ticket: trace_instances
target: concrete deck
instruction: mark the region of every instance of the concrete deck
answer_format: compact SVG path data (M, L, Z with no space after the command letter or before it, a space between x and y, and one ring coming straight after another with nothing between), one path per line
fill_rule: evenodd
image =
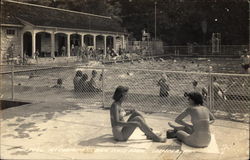
M100 109L98 105L95 106L77 105L70 102L66 103L59 102L53 103L52 102L42 103L35 103L1 110L1 159L92 159L160 159L164 160L169 159L181 159L185 160L206 159L249 159L249 124L222 120L217 120L211 127L212 132L215 136L216 141L220 154L194 152L188 153L181 150L181 145L174 140L169 140L165 143L156 143L146 139L138 129L132 136L128 142L117 142L113 140L110 123L109 110ZM153 129L164 133L169 127L166 123L174 119L174 115L161 113L156 114L145 114L146 121Z

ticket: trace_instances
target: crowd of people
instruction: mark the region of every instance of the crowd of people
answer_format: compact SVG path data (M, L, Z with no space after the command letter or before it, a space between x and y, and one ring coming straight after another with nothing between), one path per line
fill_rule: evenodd
M97 87L96 83L97 71L95 70L93 70L91 76L91 78L88 82L88 76L87 74L82 72L83 71L78 70L76 73L76 74L73 80L74 87L74 91L77 92L99 92L103 91L101 89ZM100 80L102 78L98 79ZM101 77L102 75L99 76Z
M120 47L119 48L117 51L113 48L111 47L107 47L106 50L106 54L103 52L105 52L103 48L97 48L95 49L91 47L84 45L80 47L76 45L76 46L72 44L70 52L71 57L72 56L76 56L78 60L83 61L81 62L86 62L91 59L94 60L101 60L105 59L110 60L114 60L120 57L121 58L125 58L125 59L129 57L129 53ZM66 50L65 46L62 46L61 51L61 56L65 56Z

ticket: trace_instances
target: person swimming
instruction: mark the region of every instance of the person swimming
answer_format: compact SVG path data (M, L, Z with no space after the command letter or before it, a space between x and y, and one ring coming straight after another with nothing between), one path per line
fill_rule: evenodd
M183 112L178 116L176 117L175 122L181 125L182 126L177 126L170 122L168 123L170 127L171 127L175 130L169 131L167 132L168 136L168 138L172 138L177 137L177 139L181 141L187 145L198 148L207 147L211 141L210 124L214 123L215 119L213 115L209 110L209 109L203 106L203 98L201 94L197 92L191 92L186 94L186 97L188 97L188 99L190 107L189 107ZM191 117L191 124L188 123L182 120L188 116L189 114Z
M167 77L163 74L161 79L158 81L157 85L160 86L160 90L159 95L161 97L168 97L169 93L168 92L170 91L169 86L166 82L166 78L164 77Z
M57 78L57 84L51 87L54 88L64 88L63 85L63 81L60 77L58 80Z
M166 139L159 136L154 133L153 132L151 128L147 125L143 116L138 111L134 110L125 110L121 108L122 102L126 99L129 88L128 87L118 86L115 91L114 95L113 96L114 101L110 109L110 121L111 119L112 132L115 140L120 141L127 141L137 127L139 127L142 132L144 132L148 139L151 139L156 142L164 142L167 140ZM124 117L130 115L127 121L124 120Z

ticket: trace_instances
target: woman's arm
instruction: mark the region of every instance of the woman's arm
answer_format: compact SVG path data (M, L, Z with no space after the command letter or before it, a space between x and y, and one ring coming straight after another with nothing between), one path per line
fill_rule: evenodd
M213 124L215 122L215 118L213 114L209 111L209 121L210 119L209 124Z
M176 117L175 122L181 125L190 127L191 125L184 121L183 119L189 115L189 108L188 108L178 116Z
M131 114L136 110L134 109L125 109L126 115L124 116L127 116Z
M128 122L120 121L119 106L115 104L114 103L112 107L110 107L114 110L112 110L113 112L112 113L114 117L114 119L115 125L120 126L131 126L129 125L135 126L136 124L136 126L140 125L136 122Z

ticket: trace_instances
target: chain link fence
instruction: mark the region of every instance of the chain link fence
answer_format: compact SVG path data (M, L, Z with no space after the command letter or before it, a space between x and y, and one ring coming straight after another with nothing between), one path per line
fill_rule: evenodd
M123 106L127 108L134 108L146 112L158 112L179 113L188 106L187 100L183 93L187 92L196 91L201 92L204 96L204 104L210 108L213 112L221 117L229 118L235 115L245 118L249 113L250 103L250 75L236 74L224 74L208 73L188 72L174 71L135 69L117 68L76 66L68 67L52 67L48 66L48 70L44 67L39 69L18 71L17 72L1 74L2 78L1 85L1 99L11 99L32 102L71 102L86 107L99 106L109 107L113 102L112 97L116 87L120 85L129 87L129 92L128 97ZM80 80L81 78L75 78L77 71L82 71L81 77L85 76L85 82L83 79L80 91L78 86L74 87L74 79ZM97 71L92 80L93 70ZM167 92L167 94L160 94L161 90ZM59 84L61 80L62 85Z
M164 52L166 55L185 56L224 56L234 56L238 57L243 53L241 53L244 49L248 49L248 45L221 45L220 47L220 51L215 53L213 53L211 45L186 45L184 46L163 46Z

